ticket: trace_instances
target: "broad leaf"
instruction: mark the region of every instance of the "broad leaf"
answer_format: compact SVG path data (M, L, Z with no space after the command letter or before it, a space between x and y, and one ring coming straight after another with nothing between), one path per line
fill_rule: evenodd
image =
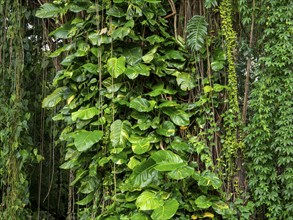
M74 139L74 144L76 147L78 151L82 152L87 150L90 148L102 138L103 134L103 132L98 130L92 131L80 130L73 134L72 136Z
M198 185L203 186L211 186L215 189L217 189L221 187L222 183L220 179L213 173L209 171L205 171L200 175L196 175L194 178L198 181Z
M178 209L179 205L179 203L174 199L170 199L165 202L164 205L154 210L151 216L152 219L155 220L167 220L172 218L176 213Z
M180 167L183 167L185 164L183 160L176 154L168 150L160 150L151 155L151 157L156 163L155 169L159 171L171 171L175 170Z
M176 125L181 126L188 126L190 122L189 121L189 114L188 114L182 110L171 108L164 108L163 111L164 113L170 117L170 118Z
M77 29L78 28L74 25L68 24L69 23L65 24L55 30L48 35L50 36L54 35L56 38L67 39L72 37L75 36Z
M111 142L113 147L123 147L123 149L126 145L127 140L129 137L129 136L131 129L131 125L129 121L125 121L117 120L113 122L110 129L110 134Z
M161 206L163 205L163 200L156 195L155 193L149 191L145 191L137 198L136 203L136 205L139 210L152 210L156 209Z
M137 47L126 48L123 50L123 54L126 58L128 64L135 67L137 63L138 64L141 60L142 56L142 51L141 47L139 47L135 46Z
M42 107L45 108L52 108L56 106L62 99L62 97L66 90L68 90L68 88L66 87L60 87L58 88L52 93L45 98L42 103Z
M175 127L173 123L169 121L166 121L162 123L159 127L160 128L157 128L156 132L161 135L168 137L174 136L175 132Z
M81 200L75 203L78 205L86 205L92 201L94 197L94 193L92 193L86 196L86 197Z
M196 204L198 208L202 209L206 209L210 207L210 205L211 207L213 203L211 202L209 198L208 198L204 195L203 195L199 197L195 200L195 204Z
M89 73L96 74L98 73L98 65L96 64L91 63L87 63L82 66L85 70L89 72Z
M100 113L100 112L96 107L92 107L90 108L82 109L72 113L72 120L75 121L78 119L85 120L91 119L92 118Z
M132 144L132 149L135 154L142 154L150 150L151 148L151 143L149 138L139 137L138 139L136 138L130 138L129 140Z
M125 66L126 58L123 56L122 56L118 58L110 58L107 62L107 69L108 71L112 77L117 78L122 74L123 74L126 68Z
M156 52L158 48L158 46L155 46L155 47L151 49L148 53L143 56L142 59L145 63L150 63L153 59Z
M45 3L39 8L41 9L38 9L36 13L36 17L41 18L49 18L57 16L60 12L60 8L55 5L51 3Z
M123 40L123 38L129 34L131 30L132 29L124 27L120 27L118 28L113 31L111 37L112 35L113 40L114 40L118 39Z
M176 80L179 87L180 85L181 90L186 91L188 91L194 88L195 88L195 79L191 77L192 76L188 73L176 71L173 75L176 76Z
M193 175L194 173L194 168L190 167L186 165L182 167L179 167L179 168L168 173L168 176L173 179L178 180L184 179L188 177Z
M131 220L148 220L149 219L148 216L142 213L135 213L131 218Z
M126 74L129 79L134 79L139 75L149 76L150 72L150 67L147 66L147 65L140 63L134 66L128 66L125 71L125 76Z
M148 101L147 99L136 97L138 98L136 98L132 100L131 99L130 105L129 107L134 109L140 112L149 112L153 110L155 103L155 101Z
M143 188L147 186L153 182L156 182L158 179L158 171L154 169L154 168L156 164L155 160L149 159L135 167L132 173L127 181L129 184L130 190L133 189L139 189Z

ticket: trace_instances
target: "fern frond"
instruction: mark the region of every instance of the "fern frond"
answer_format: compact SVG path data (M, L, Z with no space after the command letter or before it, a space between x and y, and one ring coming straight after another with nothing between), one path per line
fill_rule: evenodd
M187 34L186 43L190 50L194 52L195 51L199 51L204 44L207 33L207 25L208 25L203 16L195 15L188 21L187 26Z

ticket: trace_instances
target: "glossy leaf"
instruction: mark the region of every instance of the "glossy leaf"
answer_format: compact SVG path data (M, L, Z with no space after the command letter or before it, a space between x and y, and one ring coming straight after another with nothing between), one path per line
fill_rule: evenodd
M81 109L77 111L72 113L72 120L75 121L78 119L85 120L91 119L92 118L100 113L100 111L95 107L90 107L92 108Z
M145 63L150 63L153 59L156 52L158 48L158 46L155 46L155 47L151 49L148 53L143 56L142 59Z
M52 108L56 106L62 99L62 97L64 93L68 88L66 87L60 87L58 88L52 93L45 98L42 103L42 107L45 108Z
M142 56L142 51L141 47L131 47L129 48L125 48L125 51L124 49L123 54L126 58L127 63L132 66L135 67L137 63L138 64L141 60Z
M140 112L149 112L153 110L155 103L155 101L148 101L148 100L144 98L138 98L140 97L136 98L132 100L131 99L130 105L129 107L134 109Z
M148 220L149 219L145 214L141 213L135 213L131 218L131 220Z
M151 148L151 144L149 138L144 138L143 137L136 139L132 138L131 137L129 141L132 143L132 151L136 154L142 154L149 151Z
M131 125L129 121L125 121L117 120L113 122L110 129L110 136L111 142L113 147L123 147L123 149L126 145L127 140L128 140L131 129Z
M185 166L180 167L168 173L168 176L173 179L178 180L184 179L188 177L193 175L194 173L194 168L190 167L185 165Z
M156 209L161 206L163 205L163 200L158 197L155 193L149 191L145 191L137 198L136 203L136 205L139 210L152 210Z
M179 87L180 85L181 90L186 91L188 91L194 88L195 88L195 79L191 77L192 76L188 73L182 72L178 72L178 71L173 74L175 77L176 75L176 80Z
M36 13L36 17L41 18L49 18L57 16L60 12L60 8L55 5L51 3L44 3Z
M75 203L78 205L86 205L92 201L94 197L94 193L92 193L86 196L86 197L81 200Z
M149 159L136 166L133 170L133 172L130 176L127 182L129 183L130 190L131 189L139 189L143 188L147 186L153 182L156 182L158 179L158 171L154 169L154 168L156 164L155 160Z
M98 130L92 131L80 130L73 134L72 136L74 139L74 144L76 147L78 151L82 152L87 150L90 148L102 138L103 134L103 132Z
M199 197L195 200L195 204L196 204L198 208L202 209L206 209L210 207L210 205L211 207L213 203L211 202L209 198L208 198L204 195L203 195Z
M175 132L175 127L173 123L169 121L166 121L162 123L156 130L157 133L164 136L169 137L174 136Z
M180 167L183 167L185 163L184 162L178 155L168 150L160 150L151 155L151 157L156 163L155 169L159 171L171 171L175 170Z
M126 60L124 56L122 56L118 58L110 58L107 62L107 69L111 76L115 78L117 78L122 74L123 74L126 68L125 65Z
M163 111L164 113L170 117L170 118L176 125L181 126L188 126L190 122L189 121L189 114L188 114L182 110L171 108L164 108Z
M164 205L154 210L151 216L152 219L155 220L167 220L172 218L176 213L179 207L179 203L174 199L170 199L165 202Z

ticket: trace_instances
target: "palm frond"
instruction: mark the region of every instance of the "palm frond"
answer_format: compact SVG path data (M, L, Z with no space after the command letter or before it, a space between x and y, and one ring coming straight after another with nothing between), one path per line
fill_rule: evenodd
M207 33L207 25L208 25L203 16L195 15L188 21L187 26L187 36L186 43L188 47L189 47L191 51L199 51L204 44Z

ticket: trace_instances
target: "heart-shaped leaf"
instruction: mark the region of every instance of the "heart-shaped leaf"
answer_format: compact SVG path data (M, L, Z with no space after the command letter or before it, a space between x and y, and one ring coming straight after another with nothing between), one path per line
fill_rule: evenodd
M107 62L107 69L109 73L112 77L117 78L122 74L123 74L126 68L125 66L126 60L127 59L123 56L120 56L122 57L116 58L114 57L109 59Z
M92 118L100 113L100 112L96 107L92 107L90 108L82 109L72 113L72 120L75 121L78 119L85 120L91 119Z
M74 144L76 147L78 151L82 152L87 150L90 148L102 138L103 134L103 132L98 130L92 131L80 130L72 135L72 136L74 139Z
M141 210L152 210L156 209L161 206L163 205L163 200L156 195L155 193L149 191L145 191L137 198L136 203L137 208L139 208Z
M167 220L172 218L176 213L178 209L179 205L179 203L174 199L170 199L165 202L164 205L154 210L151 216L152 219L155 220Z
M125 121L117 120L113 122L110 129L111 130L110 134L111 142L113 147L123 147L123 149L126 145L126 142L129 137L129 136L131 129L131 125L129 121Z

